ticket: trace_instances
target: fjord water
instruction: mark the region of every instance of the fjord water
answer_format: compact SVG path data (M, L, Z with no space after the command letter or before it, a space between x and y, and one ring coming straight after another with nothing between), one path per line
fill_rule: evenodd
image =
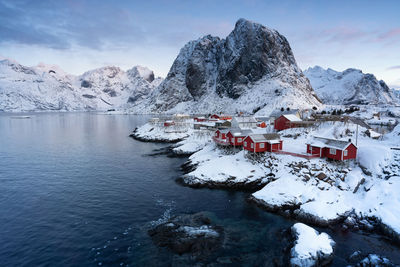
M27 118L19 118L9 114L0 114L0 266L93 266L102 265L159 266L186 263L166 249L160 249L154 246L147 234L147 229L155 222L176 214L206 212L214 222L237 234L226 248L221 257L237 257L251 265L260 265L282 255L284 244L280 244L280 237L283 230L291 226L294 222L264 211L245 200L249 193L224 190L194 189L182 186L174 181L182 174L179 166L187 160L153 152L165 148L167 144L144 143L128 138L130 131L146 122L147 117L128 115L107 115L92 113L36 113ZM376 252L387 256L395 262L400 262L397 248L377 237L321 229L330 233L338 244L334 265L343 266L344 258L357 249L367 252Z

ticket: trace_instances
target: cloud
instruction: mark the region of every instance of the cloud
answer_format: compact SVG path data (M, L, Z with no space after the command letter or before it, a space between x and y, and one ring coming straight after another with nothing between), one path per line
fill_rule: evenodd
M388 40L400 37L400 27L398 28L394 28L390 30L384 32L378 35L377 40Z
M395 70L400 69L400 65L397 65L389 67L385 70Z
M136 25L132 18L133 14L129 11L106 3L86 1L81 2L73 0L65 2L63 1L14 1L2 0L0 4L0 42L4 43L11 42L22 44L41 45L45 47L56 49L69 49L73 44L94 49L102 49L109 46L115 46L116 48L129 45L140 45L147 41L144 29Z

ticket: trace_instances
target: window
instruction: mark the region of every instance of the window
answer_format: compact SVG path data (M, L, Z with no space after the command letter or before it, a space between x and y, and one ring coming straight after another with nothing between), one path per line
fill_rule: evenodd
M251 143L251 148L254 148L254 143Z
M346 150L343 151L344 155L343 153L344 156L348 156L348 151Z
M237 140L238 142L242 142L242 138L238 138Z
M216 131L215 136L218 137L218 132L217 133Z
M247 142L244 142L244 146L246 147L247 146Z
M336 155L336 149L330 148L329 153L332 155Z
M264 145L264 143L260 143L259 147L262 148L264 148L265 143Z

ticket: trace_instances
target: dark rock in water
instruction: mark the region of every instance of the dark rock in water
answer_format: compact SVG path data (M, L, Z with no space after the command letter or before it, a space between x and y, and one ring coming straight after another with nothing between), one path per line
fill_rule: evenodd
M221 248L223 239L224 233L222 228L211 224L211 221L208 217L201 213L190 215L183 215L174 217L164 223L158 225L148 231L148 233L156 245L162 247L166 247L178 254L189 253L197 258L205 258L213 252Z
M356 251L351 255L349 256L348 260L351 265L351 266L364 267L392 267L397 266L392 263L391 263L389 259L386 258L375 254L369 254L363 253L360 251Z

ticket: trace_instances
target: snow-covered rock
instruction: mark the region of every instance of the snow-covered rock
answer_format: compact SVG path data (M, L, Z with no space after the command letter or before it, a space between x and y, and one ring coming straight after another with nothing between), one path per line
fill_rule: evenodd
M297 223L292 226L291 230L294 237L296 238L295 243L291 251L291 257L290 262L291 266L306 267L317 266L321 266L325 265L331 261L333 256L334 249L335 243L328 234L324 233L320 233L314 229L302 223Z
M135 129L131 136L136 139L143 141L162 142L177 142L182 140L190 136L193 132L193 127L189 124L184 123L184 125L178 125L168 127L164 127L163 122L153 123L149 122Z
M276 31L261 25L241 18L236 24L234 30L224 39L208 35L187 44L183 47L173 64L166 78L147 100L139 103L132 111L139 113L144 111L151 112L172 112L206 113L222 111L231 113L242 111L249 113L258 111L258 114L268 114L272 111L282 107L299 108L310 108L320 105L309 82L297 65L287 39Z
M324 104L332 104L336 105L349 104L374 104L393 105L398 103L392 94L392 90L382 80L378 81L374 75L370 74L364 74L361 70L353 69L348 69L342 72L340 72L330 69L324 69L318 66L304 70L304 73L310 81L313 88L318 96Z
M57 66L51 65L47 65L42 63L34 67L26 67L12 60L5 59L0 61L0 111L16 111L62 110L66 111L77 110L106 110L129 106L134 100L141 99L149 94L160 82L159 78L154 79L154 74L149 70L143 67L137 66L126 72L117 67L105 67L87 72L80 76L69 75Z

